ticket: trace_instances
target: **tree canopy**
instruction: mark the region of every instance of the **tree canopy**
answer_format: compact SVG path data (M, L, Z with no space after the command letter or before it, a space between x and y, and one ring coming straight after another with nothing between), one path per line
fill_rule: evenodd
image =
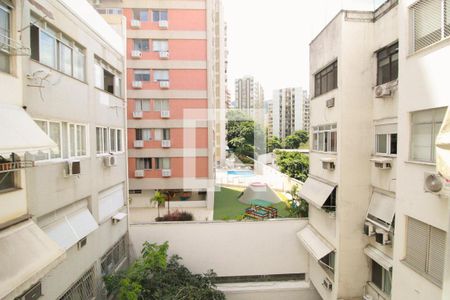
M303 182L307 180L309 169L309 157L302 153L298 152L280 151L276 151L276 163L282 173L284 173L289 176Z

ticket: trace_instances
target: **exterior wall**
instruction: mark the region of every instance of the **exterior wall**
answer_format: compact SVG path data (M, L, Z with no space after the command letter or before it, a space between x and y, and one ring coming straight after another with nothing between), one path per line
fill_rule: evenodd
M262 109L264 105L264 92L262 87L259 82L256 81L254 77L250 76L246 76L235 80L235 99L237 104L236 108L240 109L244 111L248 114L253 114L253 110L258 109Z

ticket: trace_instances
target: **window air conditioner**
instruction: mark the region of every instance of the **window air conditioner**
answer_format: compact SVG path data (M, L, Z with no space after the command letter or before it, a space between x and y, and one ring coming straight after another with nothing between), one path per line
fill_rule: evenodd
M171 146L171 141L169 140L162 140L161 143L161 147L164 148L170 148Z
M135 177L138 178L143 178L144 176L144 170L135 170Z
M391 244L391 241L389 237L389 233L385 231L375 232L375 238L376 242L382 245L387 245Z
M374 162L374 167L384 170L393 168L392 167L392 159L388 158L382 158L376 157L371 159L371 161Z
M162 177L171 177L171 169L163 169L162 172Z
M159 23L159 27L162 29L167 29L168 27L168 21L166 20L160 20Z
M327 108L331 108L335 106L335 98L333 98L326 101L326 106Z
M131 57L134 58L141 58L142 56L142 52L138 50L133 50L131 53Z
M330 162L322 161L322 168L328 170L332 171L335 170L335 164L334 162Z
M103 160L105 167L111 167L116 166L116 157L113 155L108 155L103 158Z
M135 140L134 143L134 148L143 148L144 146L144 141L142 140Z
M86 246L87 242L87 237L82 238L79 242L78 240L77 246L79 250L80 249L85 246Z
M162 89L167 89L171 86L170 85L169 81L165 80L163 81L161 81L159 82L161 90Z
M392 89L390 86L384 85L380 85L376 87L374 91L376 99L377 98L381 98L390 97L392 94Z
M35 300L39 299L42 295L42 289L41 282L40 282L36 284L27 291L20 297L16 298L18 300Z
M364 225L364 234L370 237L371 236L375 235L376 233L374 229L374 225L368 222L367 221Z
M136 89L141 89L143 85L142 81L133 81L132 83L132 87Z
M133 118L137 119L141 119L143 116L143 112L141 111L137 111L133 112Z
M170 118L170 111L161 111L161 118Z
M169 52L167 51L163 51L159 52L159 55L160 59L168 59L169 57Z
M141 23L140 20L131 20L131 27L134 28L139 28L141 27Z
M78 160L70 160L72 161L67 161L65 169L65 175L67 176L80 175L81 173L81 162Z
M333 285L331 281L332 280L330 280L327 278L325 278L322 283L322 284L326 289L331 290L332 290L332 285Z

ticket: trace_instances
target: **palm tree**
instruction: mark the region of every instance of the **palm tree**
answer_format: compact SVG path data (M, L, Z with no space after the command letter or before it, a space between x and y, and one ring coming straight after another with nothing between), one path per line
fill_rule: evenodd
M166 199L163 194L159 191L157 191L153 194L155 195L150 199L151 204L153 202L157 203L158 213L158 218L160 218L160 206L163 205L164 205Z

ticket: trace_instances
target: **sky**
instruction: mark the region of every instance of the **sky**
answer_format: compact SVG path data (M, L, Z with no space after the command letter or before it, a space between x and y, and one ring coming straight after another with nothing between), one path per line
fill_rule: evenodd
M230 0L223 0L225 16L228 28L228 47L229 55L228 86L234 102L234 79L247 75L252 75L262 84L265 94L265 100L271 99L273 90L286 87L302 87L309 90L309 43L337 13L341 8L362 10L371 9L382 0Z

